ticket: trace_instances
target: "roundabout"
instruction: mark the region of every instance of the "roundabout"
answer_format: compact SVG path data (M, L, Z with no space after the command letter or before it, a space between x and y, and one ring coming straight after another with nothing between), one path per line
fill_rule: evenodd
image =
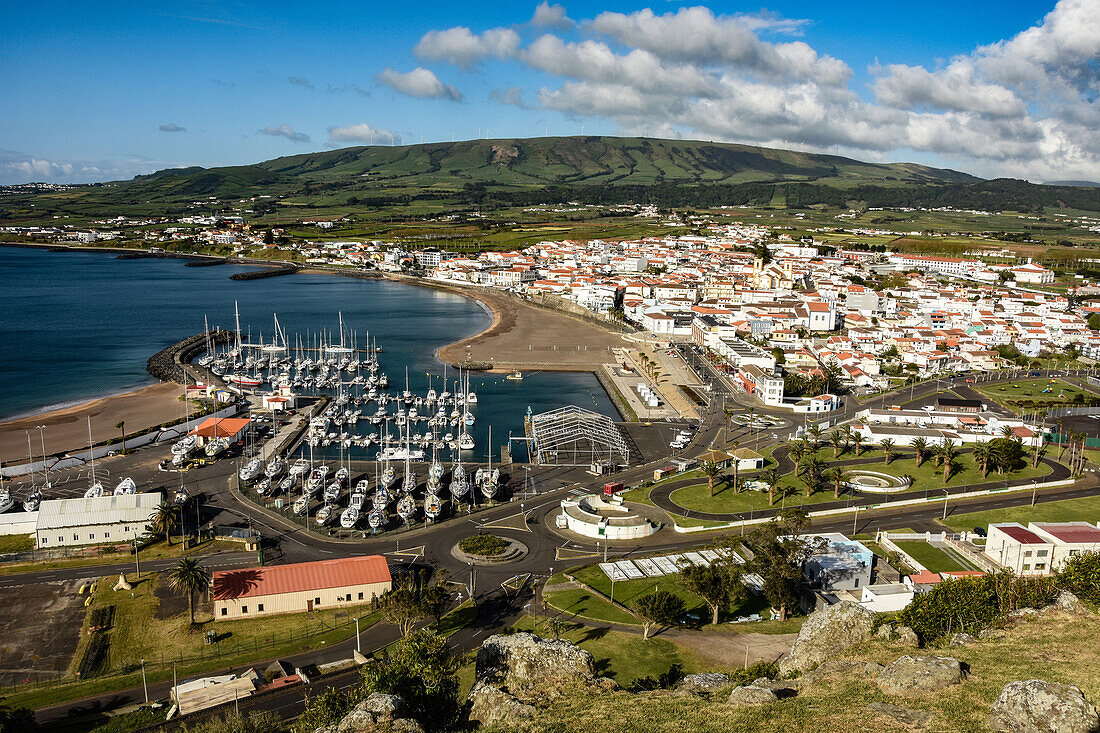
M520 561L528 555L529 549L527 545L515 539L488 534L479 534L465 538L453 546L450 554L459 561L474 565L500 565Z

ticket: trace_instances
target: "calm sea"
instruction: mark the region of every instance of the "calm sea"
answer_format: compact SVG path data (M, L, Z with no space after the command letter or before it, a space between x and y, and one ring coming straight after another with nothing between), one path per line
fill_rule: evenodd
M363 344L367 332L383 350L380 359L393 387L403 389L407 365L412 391L426 393L430 373L438 392L443 366L434 356L436 348L487 328L492 318L479 303L455 294L393 282L320 275L297 275L246 281L230 281L229 274L254 268L234 266L186 267L183 260L163 259L118 260L112 253L58 252L0 246L0 419L113 394L156 381L144 370L147 358L167 345L204 330L204 315L211 326L234 327L234 302L238 304L243 330L270 340L275 312L287 334L337 330L339 314ZM501 375L473 374L471 386L478 394L476 438L482 454L488 426L493 426L494 444L499 445L509 434L523 435L523 414L574 404L616 417L616 412L595 377L588 373L528 372L522 381L508 381Z

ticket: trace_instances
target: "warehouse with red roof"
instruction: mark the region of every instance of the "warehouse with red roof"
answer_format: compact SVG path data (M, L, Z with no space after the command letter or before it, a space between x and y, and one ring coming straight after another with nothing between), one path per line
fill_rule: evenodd
M334 608L342 609L366 603L392 588L391 575L385 557L372 555L275 566L247 568L214 572L212 586L215 620L239 619L283 613L295 613Z

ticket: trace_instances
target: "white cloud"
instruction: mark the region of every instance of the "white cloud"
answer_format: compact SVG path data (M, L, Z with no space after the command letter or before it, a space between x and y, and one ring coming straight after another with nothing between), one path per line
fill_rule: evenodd
M522 88L517 86L504 89L495 89L490 92L489 98L501 104L515 106L524 109L531 109L533 108L524 101Z
M366 143L370 145L401 145L401 136L389 129L377 128L365 123L355 125L328 128L329 138L334 142L353 142Z
M547 0L544 0L537 6L530 23L534 26L558 30L569 30L576 24L566 14L565 8L559 4L550 4Z
M168 123L164 124L161 124L158 129L164 132L174 133L177 132L185 132L186 128L183 127L174 123Z
M1100 17L1095 0L1061 0L1040 22L1008 39L974 49L935 68L889 63L872 67L871 99L864 98L851 86L852 71L844 61L820 53L807 41L771 42L763 34L802 34L810 25L809 21L787 19L765 10L755 14L717 15L706 7L687 7L672 11L605 12L575 25L588 36L579 40L554 28L525 41L512 29L498 28L475 34L462 26L426 34L415 49L419 55L469 69L488 57L505 58L552 77L534 94L540 106L578 117L588 116L613 121L621 131L668 134L837 153L875 159L918 158L990 176L1011 175L1034 179L1100 179ZM524 89L515 87L489 95L504 104L522 103ZM565 14L544 3L537 8L531 27Z
M378 82L393 89L398 92L413 97L433 99L447 99L453 101L461 101L463 97L457 89L440 81L432 71L419 67L409 72L404 73L398 72L391 68L387 67L375 77Z
M305 143L310 141L309 135L294 130L290 125L284 124L276 126L270 126L263 128L259 131L262 134L270 136L283 137L293 142L300 143Z
M485 59L491 57L507 57L512 55L520 48L520 37L514 30L502 28L491 29L481 34L473 34L469 28L460 26L440 31L432 31L424 35L413 49L414 54L421 58L445 62L461 68L468 69Z
M8 185L35 182L70 183L85 183L129 179L136 175L147 174L163 168L178 167L180 163L172 163L135 157L121 160L67 160L43 158L15 151L0 149L0 185Z

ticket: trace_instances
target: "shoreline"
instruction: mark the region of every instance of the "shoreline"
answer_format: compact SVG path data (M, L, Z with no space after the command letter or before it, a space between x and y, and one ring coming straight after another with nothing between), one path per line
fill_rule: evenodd
M491 323L479 332L437 348L432 356L447 364L462 363L475 347L494 352L483 361L492 365L489 373L507 373L513 371L551 371L596 373L602 363L613 362L614 358L598 348L608 344L619 336L612 330L580 319L568 313L519 299L497 291L376 271L365 277L359 272L307 266L296 273L374 279L447 291L476 302L491 316ZM150 384L128 388L110 394L80 399L55 407L48 404L8 418L0 419L0 459L20 455L27 431L34 431L38 424L55 428L47 440L47 456L81 448L87 441L85 417L107 416L111 431L118 420L127 419L127 433L169 422L181 416L177 399L174 414L165 409L165 389L175 395L179 388L174 383L155 381ZM0 246L9 246L70 252L148 252L144 249L0 242ZM540 344L537 349L553 361L537 360L535 343L552 331L562 341L577 333L584 337L574 350L559 350L556 341L551 347ZM208 258L212 256L166 252L153 254L158 257L189 260ZM261 261L239 260L231 264L281 266L285 261ZM517 340L529 343L526 355ZM574 360L554 359L570 353ZM78 421L82 428L72 428Z

